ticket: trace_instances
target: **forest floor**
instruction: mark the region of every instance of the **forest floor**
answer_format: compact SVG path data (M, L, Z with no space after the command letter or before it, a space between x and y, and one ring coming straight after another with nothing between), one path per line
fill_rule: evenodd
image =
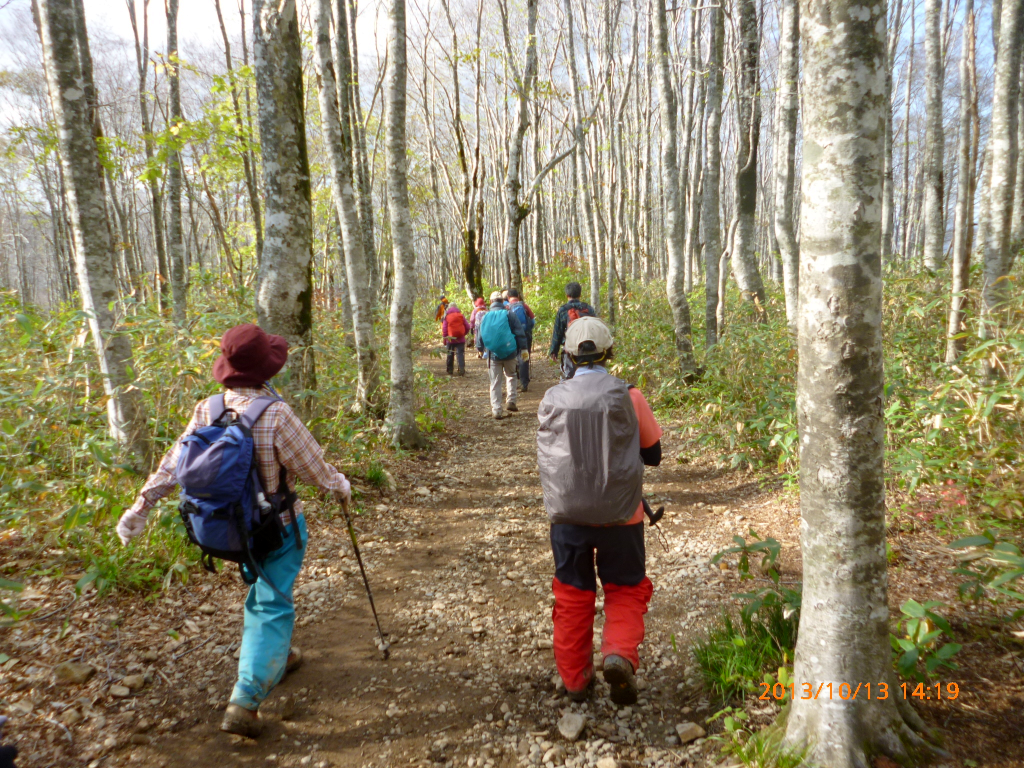
M647 529L648 571L655 585L639 677L642 697L635 707L616 709L604 695L603 684L588 704L573 705L559 692L551 648L551 559L535 454L536 408L546 388L556 384L556 367L538 357L530 392L519 396L519 412L497 423L489 415L485 364L470 354L467 376L449 381L462 412L425 451L389 465L393 488L364 490L364 513L356 522L379 613L392 644L390 660L383 661L374 645L375 627L342 519L309 512L310 548L296 591L298 621L294 641L305 652L306 664L277 687L262 709L267 730L255 741L220 733L217 727L233 681L244 591L236 573L200 574L160 595L96 599L94 592L74 601L73 579L31 579L23 599L40 607L37 621L25 621L0 639L0 649L11 658L0 665L0 711L13 716L6 736L20 747L19 766L132 766L218 768L249 766L420 766L484 768L543 765L585 768L611 756L622 766L725 765L713 740L678 744L676 725L703 721L721 707L703 688L688 649L732 602L731 593L743 590L733 567L710 566L711 556L750 528L781 541L784 580L799 578L799 515L795 497L777 481L717 468L708 458L681 453L674 423L664 424L664 462L645 476L647 497L668 507L660 535ZM943 677L960 683L959 699L918 705L928 723L942 729L953 766L1024 766L1024 680L1019 643L1007 648L1007 635L975 633L960 655L962 670ZM953 560L933 533L917 532L896 542L891 607L910 597L955 603L955 582L943 576ZM57 685L51 668L66 659L89 663L98 671L84 685ZM574 744L560 737L557 722L569 710L587 715L586 731ZM754 726L769 722L779 711L775 703L751 697L747 704ZM25 557L14 538L0 539L0 561ZM428 353L423 362L436 376L444 376L444 360ZM964 627L970 614L959 607L954 624ZM135 688L118 688L126 674Z

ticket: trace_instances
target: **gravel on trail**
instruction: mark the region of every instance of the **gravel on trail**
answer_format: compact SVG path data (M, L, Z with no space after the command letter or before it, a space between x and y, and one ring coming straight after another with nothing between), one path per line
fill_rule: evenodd
M375 646L375 626L342 518L310 513L310 549L296 588L297 624L294 643L303 650L306 664L279 685L261 709L267 728L258 741L227 735L217 729L234 677L245 592L233 569L214 576L204 572L158 596L98 600L91 593L72 603L74 581L52 579L32 584L43 602L59 606L52 616L11 630L2 650L16 663L0 666L0 696L9 706L11 734L22 751L19 766L134 766L220 768L259 765L294 766L581 767L718 765L719 747L699 733L714 704L702 689L688 647L727 605L739 586L734 569L709 564L712 555L750 527L768 528L784 542L783 566L797 558L797 512L772 489L741 473L722 471L700 456L683 455L673 439L678 425L664 424L662 467L648 469L645 490L654 505L668 507L659 533L647 528L648 572L655 585L638 679L641 697L634 707L614 707L602 681L588 703L570 703L558 679L551 651L552 564L536 462L536 409L546 387L557 385L557 368L546 361L535 362L532 389L519 397L519 412L497 422L490 417L485 363L471 356L466 377L449 379L462 412L428 450L388 465L390 487L366 489L356 525L380 617L391 643L391 659L383 661ZM444 376L443 360L432 354L424 362L435 376ZM768 702L753 718L767 723L778 710ZM595 658L598 665L602 598L599 592Z

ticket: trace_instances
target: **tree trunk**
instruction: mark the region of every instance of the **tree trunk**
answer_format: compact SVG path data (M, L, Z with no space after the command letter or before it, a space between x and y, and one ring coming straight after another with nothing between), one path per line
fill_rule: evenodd
M302 52L295 0L253 0L253 48L264 181L265 229L263 260L260 265L256 301L258 321L266 331L285 337L289 343L288 386L296 392L307 392L316 388L315 365L312 341L312 216L310 180L305 130L302 76ZM303 416L310 416L311 399L306 396L300 404Z
M508 159L504 182L506 213L507 217L504 247L504 258L511 272L511 285L522 291L522 264L519 251L520 227L529 212L529 207L520 200L524 138L530 125L530 98L537 76L537 0L526 0L527 22L527 43L524 67L521 74L516 66L508 28L507 12L503 1L498 5L501 13L507 60L512 71L517 102L516 123L508 149Z
M791 334L796 335L798 311L799 245L795 235L795 221L796 141L799 105L798 90L799 66L799 0L782 0L780 27L778 89L776 118L774 232L778 242L783 278L787 319Z
M926 89L925 108L926 118L924 168L925 184L925 196L924 203L925 223L923 262L926 270L934 272L941 268L944 260L945 223L943 214L944 184L943 168L944 154L944 139L942 118L944 74L940 21L942 0L925 0L925 29Z
M573 104L574 130L579 187L583 202L583 217L586 234L585 243L585 254L589 266L590 286L590 302L596 312L600 313L600 290L601 280L597 238L594 222L594 207L586 149L586 130L579 76L576 59L574 22L572 4L573 0L564 0L568 42L566 48L569 64Z
M243 171L250 208L253 218L256 264L262 263L263 241L263 229L260 203L256 180L256 172L252 158L246 149L240 152L243 165ZM225 61L230 84L230 93L236 128L239 138L246 137L255 142L255 137L247 135L241 111L231 52L230 41L221 11L220 0L214 0L215 7L225 50ZM243 50L245 46L245 32L243 27L242 34Z
M351 129L354 140L353 151L358 192L359 213L363 244L363 251L367 259L367 268L369 284L371 307L376 306L378 293L380 289L380 278L376 252L372 193L368 168L369 164L366 145L366 133L363 121L359 83L358 55L356 30L357 8L356 0L348 0L348 31L350 47L350 85L351 89L350 110Z
M139 389L133 385L134 365L130 336L118 330L114 306L118 299L113 250L105 205L104 176L98 149L98 105L86 94L96 94L90 75L86 75L80 57L88 43L86 29L77 29L80 19L75 0L39 0L39 11L45 66L60 143L75 245L75 261L82 307L88 318L107 400L108 423L111 436L131 457L139 469L148 470L151 454L145 409Z
M179 0L166 0L167 46L169 98L169 120L173 135L168 155L167 197L168 203L167 242L173 304L173 318L176 325L183 328L187 322L187 273L182 228L182 171L181 156L178 146L179 139L173 129L183 121L180 96L180 68L178 60L177 33L177 23Z
M387 183L394 264L394 287L390 315L391 391L386 428L395 447L416 448L423 446L416 419L414 377L412 353L412 328L414 301L416 289L416 259L413 245L408 192L406 126L406 94L407 76L405 0L392 0L390 9L391 27L388 43L387 101L386 106Z
M331 190L341 230L349 304L351 308L358 369L357 388L357 409L369 413L375 410L380 377L374 333L372 308L364 243L354 185L353 146L349 116L350 105L350 90L347 86L350 62L346 18L346 1L335 2L335 46L332 60L331 31L331 0L316 0L313 7L315 52L319 79L319 102L322 127L331 174Z
M896 0L895 11L888 20L889 27L886 52L885 82L886 94L884 163L882 213L881 254L883 268L888 267L892 258L893 236L895 220L894 213L893 124L892 94L893 88L893 69L897 47L902 30L902 18L903 0Z
M677 160L677 106L675 92L672 86L668 42L668 28L665 0L652 0L652 11L654 24L655 62L658 81L661 118L661 148L665 217L665 235L668 261L667 296L672 311L676 346L683 375L691 374L695 367L691 334L690 310L685 290L684 257L684 216Z
M1001 10L999 40L995 68L989 145L991 157L988 206L989 210L985 241L982 316L982 337L988 339L997 338L1000 320L997 314L1008 297L1008 275L1012 260L1010 248L1011 222L1017 158L1017 101L1019 96L1022 28L1024 21L1024 0L1004 0Z
M945 361L950 364L955 363L965 348L965 339L959 337L963 330L963 309L969 284L969 266L972 243L974 200L976 186L974 174L975 163L976 93L974 88L975 24L973 0L965 0L963 37L960 67L960 88L958 159L958 179L953 240L951 302L947 328L947 341Z
M765 292L757 261L756 246L756 219L758 178L757 167L760 134L761 108L758 19L756 0L737 0L739 47L739 57L737 79L737 136L738 140L735 181L737 226L731 248L732 269L744 299L755 302L757 317L763 318L765 310Z
M138 92L142 129L143 146L147 166L153 166L155 162L153 134L146 86L148 70L149 45L148 40L148 0L143 1L143 32L140 40L134 4L133 0L127 4L134 35L138 77ZM152 222L159 286L158 296L161 310L166 310L171 300L169 295L171 280L165 246L165 231L163 215L162 200L155 168L151 168L147 174L147 186L152 207Z
M867 7L850 0L803 0L802 11L804 165L802 183L800 310L798 329L799 361L797 399L800 439L801 542L804 567L802 608L794 669L796 690L862 682L889 685L888 699L796 696L789 711L786 740L808 748L807 761L835 768L867 768L879 752L906 764L924 741L906 724L922 725L905 702L899 700L888 637L887 568L885 553L884 454L881 245L881 207L884 141L885 4Z
M706 346L708 350L717 343L718 335L717 313L719 300L719 274L720 262L723 251L721 232L720 204L721 143L722 102L724 74L723 70L725 21L723 7L714 4L707 9L711 30L711 37L707 67L709 79L706 98L707 124L706 144L707 148L702 210L705 245L704 249L706 302L705 308Z

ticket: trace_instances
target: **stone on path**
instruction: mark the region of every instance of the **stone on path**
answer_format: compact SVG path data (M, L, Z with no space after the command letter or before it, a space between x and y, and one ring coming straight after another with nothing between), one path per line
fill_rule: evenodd
M705 730L700 726L692 722L686 722L676 725L676 730L681 743L685 744L698 738L705 736Z
M559 731L564 738L571 742L575 742L579 738L586 726L586 719L582 714L569 712L562 716L558 724Z
M600 759L596 764L596 768L619 768L619 764L615 757L607 756Z
M88 681L96 671L91 665L84 663L69 661L65 661L55 666L53 672L57 683L65 685L70 684L82 684Z
M117 698L125 698L130 695L131 691L126 685L114 685L110 686L109 692L112 697Z
M125 686L131 690L141 689L146 683L144 675L138 674L133 674L124 677L121 681L121 685Z

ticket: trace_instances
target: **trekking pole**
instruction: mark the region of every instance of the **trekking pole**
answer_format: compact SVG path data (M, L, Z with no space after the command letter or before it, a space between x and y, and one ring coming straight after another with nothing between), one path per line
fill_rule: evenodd
M351 541L360 570L376 625L379 637L378 648L384 660L388 660L390 653L390 643L385 640L385 636L382 630L376 610L374 600L358 545L355 531L350 514L347 501L342 501L341 506L347 525Z

